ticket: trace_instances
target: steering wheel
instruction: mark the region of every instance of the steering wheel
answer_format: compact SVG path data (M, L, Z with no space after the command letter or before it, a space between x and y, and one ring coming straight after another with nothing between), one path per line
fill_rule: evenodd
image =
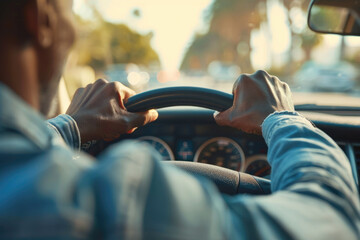
M162 88L141 93L129 98L125 106L129 112L141 112L153 109L175 106L194 106L207 108L221 112L231 107L233 103L233 95L212 89L193 87L171 87L169 88ZM271 193L270 180L216 166L202 163L178 161L165 162L165 164L171 164L193 174L203 176L213 181L220 191L221 192L226 194L233 195L241 193L256 194L262 195Z

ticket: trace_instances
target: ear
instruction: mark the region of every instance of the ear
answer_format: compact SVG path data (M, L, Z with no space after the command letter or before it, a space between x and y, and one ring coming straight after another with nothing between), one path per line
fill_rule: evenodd
M55 36L56 28L56 13L54 3L50 0L31 0L27 5L24 10L25 10L25 24L27 31L31 37L31 41L36 45L42 48L48 48L53 44Z

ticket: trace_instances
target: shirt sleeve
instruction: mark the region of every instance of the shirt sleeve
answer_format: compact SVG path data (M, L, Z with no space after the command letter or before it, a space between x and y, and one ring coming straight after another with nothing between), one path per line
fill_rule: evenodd
M273 169L271 177L272 183L272 192L296 189L298 185L313 181L332 190L349 197L350 202L357 199L350 196L357 196L357 188L354 179L349 161L342 150L339 147L330 137L316 127L308 120L295 112L276 112L268 117L263 124L263 135L269 149L268 154L268 160Z
M76 121L70 116L66 114L62 114L52 119L49 119L47 122L49 129L59 136L64 140L66 144L75 150L80 150L81 144L81 139L79 130Z
M258 238L283 239L359 239L360 219L359 194L354 180L349 161L343 152L333 140L322 131L313 126L311 122L295 112L277 112L267 117L262 126L264 138L268 146L268 161L272 167L271 182L273 194L265 197L257 197L249 196L226 198L234 221L241 222L246 226L242 229L244 235L250 237L255 231Z

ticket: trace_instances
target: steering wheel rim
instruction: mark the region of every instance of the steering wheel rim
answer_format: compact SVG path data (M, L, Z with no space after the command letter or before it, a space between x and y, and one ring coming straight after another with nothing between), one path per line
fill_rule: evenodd
M126 109L130 112L143 112L152 109L158 109L167 107L178 106L194 106L206 108L221 112L231 107L233 103L233 95L216 90L206 88L194 87L169 87L167 88L163 88L147 91L136 95L128 99L127 103L125 105Z
M128 99L128 100L125 104L126 109L130 112L143 112L152 109L156 109L175 106L194 106L206 108L221 112L231 107L233 103L233 95L219 91L211 89L195 87L171 87L152 90L138 94ZM270 180L216 166L202 163L175 161L167 162L176 166L192 174L205 177L213 181L221 192L226 194L233 195L243 193L262 195L271 193Z

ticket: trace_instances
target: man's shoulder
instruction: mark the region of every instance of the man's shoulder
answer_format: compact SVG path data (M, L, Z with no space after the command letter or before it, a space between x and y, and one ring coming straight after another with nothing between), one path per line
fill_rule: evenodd
M37 148L31 140L27 140L25 136L15 132L0 133L0 187L2 188L0 199L2 203L0 206L0 225L9 230L6 234L13 235L18 234L17 229L21 229L28 236L36 236L43 234L48 234L47 229L53 229L51 233L56 235L71 234L77 225L86 226L85 229L90 229L92 221L91 210L92 193L80 187L82 177L94 166L94 162L91 157L81 153L74 152L64 144L50 144L45 149ZM50 228L56 225L56 229ZM18 226L14 230L13 226Z
M64 167L69 167L80 170L92 167L94 160L91 156L71 149L59 138L55 136L49 139L49 143L45 148L37 146L33 141L22 134L14 131L0 131L0 159L8 166L13 164L24 163L28 165L35 164L39 164L45 166L56 165Z

